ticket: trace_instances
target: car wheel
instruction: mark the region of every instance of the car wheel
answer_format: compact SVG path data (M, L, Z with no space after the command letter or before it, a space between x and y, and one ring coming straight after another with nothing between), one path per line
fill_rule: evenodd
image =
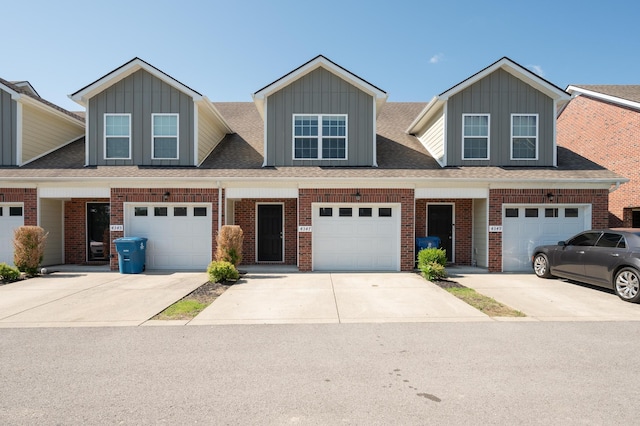
M614 282L614 291L622 300L634 303L640 302L640 275L637 270L629 267L622 268L616 275Z
M533 265L534 271L537 276L541 278L548 278L552 277L550 271L548 259L546 255L542 253L539 253L534 256Z

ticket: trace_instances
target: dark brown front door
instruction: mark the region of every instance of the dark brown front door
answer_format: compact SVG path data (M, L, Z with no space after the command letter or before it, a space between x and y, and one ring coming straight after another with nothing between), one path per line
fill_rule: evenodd
M269 204L258 205L257 219L258 256L257 261L269 261L278 262L283 260L283 206L279 204L268 205Z
M428 205L427 222L427 230L428 236L436 236L440 238L441 242L441 247L446 250L447 258L450 263L452 261L453 233L453 206L445 204L441 205L435 204L433 205Z

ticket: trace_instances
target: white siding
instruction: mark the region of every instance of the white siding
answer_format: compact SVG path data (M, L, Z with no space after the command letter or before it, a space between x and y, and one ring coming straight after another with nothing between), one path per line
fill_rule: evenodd
M22 142L22 155L21 162L23 163L43 155L83 135L85 130L82 125L70 122L55 115L30 105L23 105Z
M441 107L427 123L425 131L418 135L418 138L432 156L441 164L443 164L445 151L444 128L445 130L444 121L444 108Z
M218 121L211 112L201 105L198 105L198 164L200 164L219 143L224 138L226 134L222 127L219 125Z
M42 265L57 265L63 263L63 200L40 199L40 226L48 233Z
M487 199L473 199L473 222L472 261L473 259L478 267L488 267L487 245L488 233L487 204Z

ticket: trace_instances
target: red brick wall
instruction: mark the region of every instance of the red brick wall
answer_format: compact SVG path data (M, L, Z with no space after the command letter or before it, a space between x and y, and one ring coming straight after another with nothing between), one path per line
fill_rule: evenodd
M603 189L491 189L489 197L489 226L502 226L502 204L514 204L592 204L592 228L603 228L608 226L608 189ZM489 232L488 268L490 272L502 272L502 232ZM546 193L553 193L555 197L552 203L546 197Z
M284 264L289 265L297 265L297 199L243 199L235 202L234 210L235 224L242 228L244 237L243 246L243 259L242 263L247 265L256 264L256 216L257 210L256 206L258 203L263 204L283 204L284 224Z
M631 226L630 215L626 224L623 218L623 208L628 207L640 207L640 112L584 96L578 96L571 101L559 117L557 123L557 141L559 146L565 147L609 170L610 170L631 180L609 195L609 227Z
M111 224L124 224L124 202L175 203L211 203L212 237L212 258L214 258L216 249L216 240L218 225L218 188L111 188ZM111 253L116 253L115 246L113 240L124 236L124 232L120 231L111 232ZM118 261L117 256L111 257L111 270L118 270ZM165 191L170 193L168 200L164 200L164 195Z
M103 198L75 198L64 203L64 242L65 252L64 259L66 264L82 264L87 262L87 239L86 235L87 227L86 219L87 217L86 204L89 202L109 202L109 199Z
M401 253L400 266L402 271L410 271L414 269L415 234L414 219L414 191L410 189L351 189L299 189L299 226L312 226L312 203L316 202L331 203L340 203L344 202L353 203L401 203ZM300 271L312 271L312 233L299 233L299 249L300 257L298 266ZM353 196L358 190L362 198L357 202Z
M23 213L24 217L24 226L37 226L37 190L34 188L0 188L0 202L15 203L24 203Z
M473 212L471 199L416 199L416 218L415 237L421 237L425 236L427 225L427 203L449 203L454 204L455 242L454 240L455 256L454 263L460 265L471 265L472 259L472 238Z

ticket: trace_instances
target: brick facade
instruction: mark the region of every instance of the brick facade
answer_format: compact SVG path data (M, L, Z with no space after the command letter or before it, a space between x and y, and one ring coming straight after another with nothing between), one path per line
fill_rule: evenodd
M558 203L565 204L591 204L592 228L606 228L608 223L608 199L609 193L607 189L491 189L489 197L489 226L502 226L502 210L503 204L554 204ZM489 232L488 271L493 272L502 272L502 233L498 232ZM546 193L554 193L554 203L549 203Z
M212 258L214 258L216 249L216 240L218 225L218 188L111 188L111 224L124 224L124 204L129 202L136 203L211 203L212 237ZM112 241L125 235L123 231L112 231L110 240L111 242L111 253L116 253L115 246ZM112 256L110 265L112 270L118 270L118 261L117 256ZM164 198L165 192L169 192L170 196L166 201Z
M616 105L582 95L575 98L570 102L559 117L557 123L557 144L569 149L601 166L631 180L609 195L609 227L631 227L631 213L624 217L624 209L640 207L640 112L635 110Z
M243 257L242 264L249 265L258 263L256 259L257 235L256 236L257 212L257 204L283 204L284 226L283 231L284 245L283 262L277 262L289 265L297 265L297 199L243 199L235 202L234 209L235 225L238 225L242 228L244 237L243 244Z
M27 226L37 226L37 190L34 188L0 188L0 202L13 203L24 203L23 213L24 225Z
M415 244L414 209L414 191L410 189L370 189L341 188L337 189L299 189L299 226L312 226L312 203L399 203L401 207L401 248L400 267L402 271L410 271L414 269ZM312 233L299 233L299 271L312 271ZM359 191L361 196L358 202L353 195Z
M416 218L415 237L422 237L426 236L427 226L427 205L430 203L436 203L441 204L446 203L450 203L454 205L454 216L453 220L455 227L454 253L455 253L454 263L458 265L471 265L472 261L472 232L473 228L472 199L416 199L415 204Z

